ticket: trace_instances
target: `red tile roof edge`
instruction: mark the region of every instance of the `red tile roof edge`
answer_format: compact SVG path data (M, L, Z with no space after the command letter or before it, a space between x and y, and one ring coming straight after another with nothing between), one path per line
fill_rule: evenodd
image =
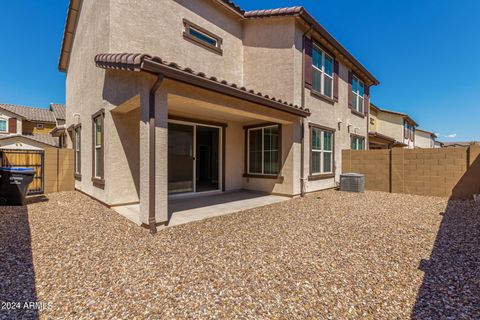
M204 72L196 72L189 67L184 68L173 62L168 62L156 56L145 54L119 53L121 54L99 54L95 56L95 62L97 67L108 69L139 72L143 70L143 63L147 61L159 64L166 67L188 74L196 76L212 82L238 90L250 95L262 98L270 101L301 112L305 114L310 114L310 110L276 98L255 91L238 85L234 83L230 83L225 80L221 80L213 76L208 77Z

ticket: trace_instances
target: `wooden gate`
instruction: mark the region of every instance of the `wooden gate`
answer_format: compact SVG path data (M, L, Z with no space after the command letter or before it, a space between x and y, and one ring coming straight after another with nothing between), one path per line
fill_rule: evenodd
M28 192L29 195L41 194L44 192L44 151L24 150L7 150L3 149L5 150L0 150L0 167L8 167L31 168L35 170L35 174L33 182L30 184Z

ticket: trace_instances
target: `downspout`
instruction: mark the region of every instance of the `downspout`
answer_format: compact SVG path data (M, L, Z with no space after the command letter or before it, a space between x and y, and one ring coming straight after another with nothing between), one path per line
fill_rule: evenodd
M156 234L157 230L155 212L156 203L155 199L156 187L156 137L155 132L156 128L155 111L155 99L157 90L159 89L162 83L164 78L163 74L157 74L157 78L149 93L149 213L148 211L149 217L148 221L151 234Z
M300 193L301 197L305 197L305 176L304 172L305 166L305 154L304 156L305 148L305 119L306 118L302 117L301 122L301 164ZM302 85L301 103L301 107L305 109L305 63L306 59L305 58L306 51L305 50L305 38L313 29L313 25L310 25L308 30L303 34L302 39L302 80L301 87Z

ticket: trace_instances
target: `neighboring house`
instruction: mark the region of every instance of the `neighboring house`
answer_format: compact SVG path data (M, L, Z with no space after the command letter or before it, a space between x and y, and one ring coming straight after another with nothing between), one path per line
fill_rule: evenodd
M20 106L9 104L0 104L0 149L27 149L38 150L47 147L58 147L58 139L50 135L50 131L57 125L57 114L61 108L61 105L56 105L57 113L53 112L53 104L48 108L39 108ZM65 108L63 105L63 114L65 114Z
M142 223L150 225L168 223L168 198L217 193L239 189L255 190L291 196L334 187L340 175L342 149L363 148L368 144L368 120L370 87L379 83L374 76L358 61L302 7L245 12L229 0L165 0L159 1L77 0L70 3L58 69L66 73L67 108L66 123L70 138L67 145L76 151L76 188L110 206L139 203L138 217Z
M369 132L369 149L389 149L395 147L400 147L415 148L415 134L417 123L411 118L407 114L388 110L382 109L370 103Z
M418 148L435 148L435 144L436 140L437 137L435 133L416 128L415 133L415 147Z
M67 135L65 121L66 123L66 110L65 105L61 104L56 104L52 103L50 106L50 109L53 113L55 117L56 121L56 126L50 132L51 136L58 137L58 148L66 148L67 144Z

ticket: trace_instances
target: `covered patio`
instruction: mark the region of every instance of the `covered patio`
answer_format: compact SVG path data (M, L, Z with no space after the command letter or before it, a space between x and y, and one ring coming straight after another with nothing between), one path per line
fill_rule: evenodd
M110 88L115 89L115 95L104 97L117 107L111 110L114 126L108 134L113 136L112 152L117 153L114 160L118 170L115 179L122 182L110 186L111 206L134 222L145 225L176 224L200 218L242 210L286 199L299 193L300 185L299 166L302 120L310 111L266 95L194 72L149 56L117 57L102 55L97 57L97 66L108 69L114 67L123 71L149 71L140 73L127 73L116 70L107 70L104 91L110 94ZM262 192L250 194L239 190L248 190ZM201 210L196 206L200 203L208 204L213 201L210 205L200 205ZM192 204L192 208L184 209L187 203Z

